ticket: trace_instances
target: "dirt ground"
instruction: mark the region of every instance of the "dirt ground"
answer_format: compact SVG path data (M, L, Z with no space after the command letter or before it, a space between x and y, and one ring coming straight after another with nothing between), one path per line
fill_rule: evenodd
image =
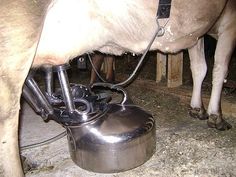
M47 145L22 151L21 154L26 157L26 177L144 177L207 177L232 177L236 176L236 117L230 116L225 116L225 119L232 125L232 129L225 131L219 131L207 127L206 121L202 121L191 118L188 114L188 99L183 99L179 93L175 94L170 93L165 86L160 90L155 88L155 70L155 60L151 59L145 65L136 81L126 88L134 103L142 107L151 113L155 119L156 123L156 151L152 158L142 165L134 169L124 172L112 174L105 174L89 172L75 165L71 159L69 153L67 139L64 137ZM45 123L40 117L36 115L28 105L24 103L22 110L22 118L20 134L20 140L21 146L39 142L55 136L64 131L60 125L52 121ZM119 73L126 74L130 73L137 62L134 57L130 64L123 60L116 60L116 78L119 78ZM69 73L71 82L88 84L89 73L88 70L84 71L79 71L73 68ZM187 90L191 90L191 75L189 72L189 62L184 62L183 86L178 88L183 94ZM223 96L229 104L235 104L235 89L223 89ZM204 94L209 97L210 91L209 81L211 77L208 73L203 89ZM235 74L231 74L229 78L234 79ZM235 62L229 66L234 69ZM152 83L152 87L148 84L147 80ZM208 63L213 63L209 59Z
M141 106L151 113L154 117L156 122L156 152L150 160L141 166L130 171L114 174L101 174L88 172L75 165L70 158L68 150L66 137L47 145L40 147L23 151L22 153L27 159L30 166L25 176L32 177L89 177L102 176L106 177L151 176L201 176L231 177L236 176L236 128L235 130L236 121L235 117L227 117L226 120L234 126L231 130L223 132L208 128L205 121L201 121L190 118L187 112L187 105L179 102L179 98L171 96L165 93L158 93L148 90L130 86L128 89L129 93L136 104ZM23 131L22 137L28 140L21 139L27 144L43 140L58 134L64 130L59 125L53 122L45 123L28 108L26 116L28 116L24 125L25 127ZM27 109L27 105L25 105L24 109Z
M159 177L180 176L218 177L231 177L236 176L236 117L228 117L224 118L234 127L231 130L223 132L208 128L206 122L190 118L187 112L188 103L181 102L179 97L171 95L164 91L157 92L152 89L137 86L136 82L127 88L128 92L134 103L141 106L151 113L155 119L156 123L156 152L151 159L141 166L131 170L124 172L112 174L104 174L89 172L75 165L70 158L66 136L50 144L32 149L22 151L22 155L26 157L28 168L26 172L26 177L134 177L148 177L155 176ZM32 144L50 138L64 131L62 127L52 121L48 123L43 122L25 103L22 112L23 120L21 124L21 145ZM80 76L85 73L79 73Z

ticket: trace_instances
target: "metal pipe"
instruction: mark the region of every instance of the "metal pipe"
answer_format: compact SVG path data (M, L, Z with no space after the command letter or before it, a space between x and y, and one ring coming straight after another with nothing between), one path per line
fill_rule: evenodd
M45 73L45 79L46 91L50 97L51 95L52 97L53 89L53 75L52 68L50 65L49 67L45 67L44 69Z
M40 106L49 114L53 114L53 109L51 105L49 103L44 95L41 91L37 84L33 78L29 76L29 78L28 76L25 82L27 86L31 91L32 95L34 95L34 96L38 101L39 104L40 102Z
M26 84L24 84L23 90L22 94L24 98L27 102L33 109L36 113L41 113L41 109L40 106L35 98L36 97L33 97L31 90L28 88Z
M67 111L71 113L75 111L75 106L74 104L72 95L69 83L68 76L66 70L67 68L68 70L69 65L58 65L60 66L56 66L55 69L56 70L58 74L58 78L61 86L63 97L63 98Z

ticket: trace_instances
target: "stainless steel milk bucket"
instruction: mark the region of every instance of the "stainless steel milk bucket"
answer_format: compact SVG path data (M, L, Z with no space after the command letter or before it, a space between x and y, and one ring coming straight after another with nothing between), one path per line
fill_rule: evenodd
M69 148L72 160L79 166L84 169L95 172L108 173L119 172L134 168L146 162L154 153L156 148L155 127L155 121L151 115L139 107L132 104L126 104L124 100L121 104L109 104L105 111L92 120L80 125L72 126L67 127L68 140Z

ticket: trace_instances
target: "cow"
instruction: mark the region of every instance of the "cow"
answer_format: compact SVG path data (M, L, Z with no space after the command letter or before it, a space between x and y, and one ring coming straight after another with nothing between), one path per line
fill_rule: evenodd
M93 67L92 66L90 81L90 85L91 85L96 82L100 79L101 79L106 82L113 83L115 79L114 70L114 64L115 56L107 55L100 53L95 53L92 57L91 64L95 67L96 71L95 71ZM97 71L100 76L100 74L99 73L101 69L103 61L107 63L106 68L106 76L105 80L102 78L98 78L97 73L96 73Z
M159 0L49 0L40 1L38 0L0 0L0 51L1 55L0 66L0 140L0 176L19 177L24 176L21 166L19 154L18 139L18 118L20 106L20 98L23 84L30 68L42 65L55 65L64 64L74 57L97 50L104 53L119 55L127 51L138 54L143 52L151 39L157 28L157 20L156 16L158 8ZM169 18L158 19L159 24L164 27L164 35L155 38L150 50L158 50L168 53L173 53L183 49L189 49L193 82L193 94L192 94L190 114L203 119L209 114L208 125L220 129L226 129L231 128L229 124L223 120L220 103L221 97L220 95L224 79L227 74L227 68L231 54L235 47L236 19L236 0L172 0L171 5ZM202 103L201 94L201 84L207 69L204 57L203 42L202 36L207 33L218 39L215 55L215 62L213 72L213 86L210 101L206 112Z

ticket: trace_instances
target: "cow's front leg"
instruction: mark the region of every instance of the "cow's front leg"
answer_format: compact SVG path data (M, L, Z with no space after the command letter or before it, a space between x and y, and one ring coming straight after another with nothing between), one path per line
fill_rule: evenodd
M193 89L190 106L189 111L190 116L194 118L197 118L201 120L204 120L208 118L208 114L207 114L202 101L201 94L201 89L202 83L205 77L207 71L207 67L205 59L204 50L204 39L202 38L198 40L197 44L188 50L189 52L190 62L190 66L192 74L193 82Z
M220 35L217 44L215 54L215 61L213 70L213 74L212 89L211 96L208 108L208 112L209 116L208 125L209 127L216 128L219 130L226 130L231 128L231 125L225 121L222 117L221 100L221 94L224 81L227 75L228 69L228 65L233 51L235 47L235 41L236 39L234 38L236 31L229 31L225 31Z

